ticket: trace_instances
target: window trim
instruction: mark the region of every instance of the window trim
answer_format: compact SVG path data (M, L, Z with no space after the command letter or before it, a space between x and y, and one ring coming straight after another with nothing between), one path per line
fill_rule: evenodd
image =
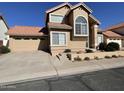
M83 36L88 37L89 35L89 28L88 30L89 27L88 22L85 17L81 16L77 16L76 18L75 16L74 23L74 36ZM82 17L86 20L87 24L86 22L87 28L87 34L83 35L85 34L76 34L76 25L75 27L76 23L76 19L79 17Z
M51 14L50 12L49 16L49 20L50 18L49 22L52 22L51 17L52 15L55 16L59 16L63 17L64 20L64 16L62 15L61 15ZM61 22L53 22L56 23L63 23Z
M97 34L97 46L98 44L98 37L101 37L102 41L103 42L104 42L103 35L101 34Z
M66 48L67 44L67 32L61 32L51 31L50 34L50 46L59 46L64 47L65 46ZM53 37L53 33L63 34L64 33L66 37L65 42L65 44L63 45L59 45L61 44L57 45L52 43L53 42L53 38L51 37Z

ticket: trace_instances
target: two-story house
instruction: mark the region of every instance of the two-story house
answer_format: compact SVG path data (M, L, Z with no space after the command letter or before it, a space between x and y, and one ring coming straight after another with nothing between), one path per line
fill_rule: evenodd
M66 49L71 49L73 51L80 51L90 47L95 48L97 45L97 36L98 26L100 23L96 18L91 15L92 11L90 8L83 3L80 3L73 6L67 3L65 3L58 6L46 11L46 15L47 20L46 21L46 26L48 29L50 40L50 46L51 52L56 54L65 50Z
M11 28L8 32L8 33L10 36L10 47L12 51L17 51L22 50L20 51L35 50L40 49L39 46L43 48L49 48L53 56L54 55L55 55L62 52L66 49L70 49L73 51L82 51L86 49L87 48L95 48L97 45L97 35L98 27L100 23L92 14L92 10L86 5L83 3L79 3L73 6L71 4L67 3L63 3L63 4L57 6L46 11L46 26L42 28L34 27L18 27L18 26Z

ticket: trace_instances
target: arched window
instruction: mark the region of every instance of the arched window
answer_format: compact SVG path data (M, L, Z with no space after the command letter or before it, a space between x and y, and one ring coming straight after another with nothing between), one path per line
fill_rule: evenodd
M76 18L78 19L75 20L75 35L87 35L88 34L87 29L87 22L85 18L80 16Z

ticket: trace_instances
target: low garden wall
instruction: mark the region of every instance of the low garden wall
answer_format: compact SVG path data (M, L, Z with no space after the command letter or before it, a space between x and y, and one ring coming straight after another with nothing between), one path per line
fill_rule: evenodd
M101 52L87 53L83 53L79 54L75 53L71 53L71 60L74 61L74 58L78 57L82 59L83 61L84 58L89 57L90 59L94 59L96 57L101 58L105 58L105 56L109 56L112 57L112 55L120 56L124 56L124 51L116 51L114 52Z

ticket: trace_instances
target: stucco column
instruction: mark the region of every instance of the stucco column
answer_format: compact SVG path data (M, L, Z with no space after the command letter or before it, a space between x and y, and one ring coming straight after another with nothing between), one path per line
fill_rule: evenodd
M95 49L97 45L97 35L98 29L98 25L94 24L92 27L92 32L93 30L92 36L93 34L92 38L93 36L92 40L92 44Z

